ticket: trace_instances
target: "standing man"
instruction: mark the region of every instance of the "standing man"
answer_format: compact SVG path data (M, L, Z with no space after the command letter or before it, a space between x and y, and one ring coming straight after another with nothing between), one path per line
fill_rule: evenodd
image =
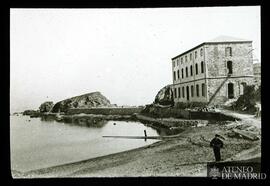
M221 141L218 137L220 136L217 134L216 133L215 138L212 139L210 143L210 147L214 148L213 149L216 161L220 161L221 160L220 149L221 148L223 148L223 144L222 139Z

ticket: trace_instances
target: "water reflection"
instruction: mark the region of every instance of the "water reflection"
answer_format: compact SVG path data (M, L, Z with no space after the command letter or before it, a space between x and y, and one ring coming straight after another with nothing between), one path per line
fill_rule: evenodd
M41 121L46 121L51 122L55 121L55 116L48 115L44 116L46 115L42 116L41 117Z
M62 119L57 121L65 124L79 126L93 128L101 128L105 126L108 122L108 120L104 120L103 118L100 118L88 116L63 116L60 118ZM184 131L184 128L167 128L154 125L156 124L150 123L144 123L144 125L152 128L157 131L157 134L161 136L174 135L178 134ZM47 115L41 117L41 121L46 121L51 122L57 120L57 117L53 115Z
M101 118L90 117L86 116L77 116L79 117L73 116L63 116L59 122L61 122L65 124L72 125L80 126L85 127L97 128L101 128L105 126L108 122L108 121ZM41 121L47 121L49 122L57 120L57 117L56 117L52 115L46 115L48 116L43 116L41 117Z
M58 165L73 162L120 152L132 149L151 144L158 140L148 139L145 141L142 139L132 139L104 138L103 136L144 136L144 130L146 130L148 136L156 136L158 135L157 131L152 128L146 126L139 122L131 121L110 121L94 118L90 121L88 117L73 118L73 121L69 116L69 122L56 122L53 117L49 116L41 118L30 118L27 116L10 116L10 136L11 158L11 168L20 171L26 171Z

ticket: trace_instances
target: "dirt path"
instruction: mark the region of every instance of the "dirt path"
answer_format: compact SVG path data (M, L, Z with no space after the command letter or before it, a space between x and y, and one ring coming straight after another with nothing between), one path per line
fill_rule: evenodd
M235 161L240 161L252 159L256 159L261 157L261 147L260 140L255 146L246 150L244 150L236 154L235 155L224 160L224 162ZM261 129L261 118L255 118L254 115L250 114L247 114L239 113L224 109L220 109L221 112L227 115L228 115L241 119L244 124L250 124L258 128L259 129ZM203 168L197 173L193 176L207 176L206 163L204 168Z
M255 116L251 114L246 114L240 113L225 109L220 109L221 112L227 115L228 115L241 119L241 120L251 124L254 126L255 126L260 129L261 129L261 118L255 118Z

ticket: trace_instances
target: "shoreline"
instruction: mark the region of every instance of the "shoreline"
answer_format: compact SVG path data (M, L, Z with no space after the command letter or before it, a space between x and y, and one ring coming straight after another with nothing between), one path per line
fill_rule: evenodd
M31 171L23 173L13 170L12 173L13 178L42 178L65 177L137 177L160 176L206 176L206 163L214 161L214 156L212 150L209 146L209 142L215 133L218 133L226 137L227 130L224 130L224 125L216 124L210 124L210 125L199 127L190 127L178 135L173 137L162 140L149 145L117 153L66 164ZM260 140L252 141L244 139L234 138L227 138L224 142L225 148L221 150L222 155L222 159L228 161L236 160L240 161L244 159L256 158L260 158Z
M34 175L42 174L51 173L51 171L57 171L60 169L65 169L75 165L76 166L80 164L83 164L92 161L97 161L121 155L125 153L131 153L135 152L148 148L153 145L156 144L156 145L162 141L157 141L153 143L152 144L132 149L119 152L102 156L100 156L88 159L76 161L59 165L52 166L38 169L28 171L24 172L15 170L11 170L11 173L26 177L31 177ZM15 177L16 179L16 176Z
M253 158L258 159L261 152L260 139L252 141L248 139L228 136L231 131L232 126L239 127L239 121L231 121L229 122L218 122L214 123L208 122L202 125L192 125L187 127L177 135L165 137L163 140L155 142L153 144L129 150L103 156L79 161L26 172L21 172L14 170L11 171L13 178L42 178L65 177L137 177L160 176L206 176L206 164L214 161L214 157L212 149L208 146L215 133L217 133L223 136L227 136L224 140L225 149L221 149L222 160L227 161L231 161L235 160L240 161ZM169 118L149 118L148 124L161 127L160 123L171 123L165 127L170 128L172 123L178 123L178 121L184 121L183 119ZM258 123L262 122L249 116L240 116L240 123L243 128L250 123L250 120ZM260 132L260 127L257 128Z

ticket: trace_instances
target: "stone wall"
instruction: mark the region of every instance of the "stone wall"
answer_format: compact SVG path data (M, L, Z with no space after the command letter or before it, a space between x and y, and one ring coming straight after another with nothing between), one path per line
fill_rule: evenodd
M208 89L207 87L209 97L209 101L211 100L210 106L211 105L216 105L221 104L227 101L228 99L228 84L231 83L233 84L234 90L234 97L237 98L241 95L242 95L244 91L244 87L243 83L246 83L246 85L254 84L253 83L254 80L253 77L247 77L245 78L232 78L224 79L226 78L216 79L208 79ZM217 87L221 87L220 89Z
M124 108L118 107L120 108L98 108L80 109L69 109L67 113L68 114L78 114L82 113L89 114L94 114L111 115L132 115L132 114L141 112L144 109L140 107L130 107Z
M232 76L253 76L253 71L252 48L252 43L248 43L244 42L246 43L230 43L210 44L206 44L205 47L205 56L207 75L208 78L220 76L227 76L227 61L232 61L233 71ZM227 47L231 47L232 49L232 56L225 56L225 48Z
M172 107L168 108L157 107L152 105L150 105L146 107L141 113L152 117L163 118L167 118L171 117L178 118L184 118L189 119L189 111L175 108Z

